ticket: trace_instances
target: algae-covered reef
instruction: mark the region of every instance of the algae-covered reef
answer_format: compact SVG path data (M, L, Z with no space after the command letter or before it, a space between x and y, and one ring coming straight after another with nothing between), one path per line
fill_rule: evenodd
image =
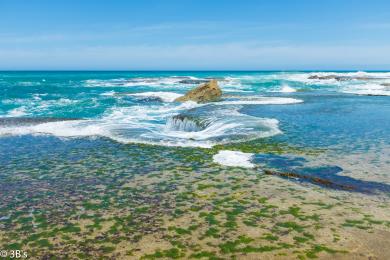
M32 259L53 259L60 256L71 259L91 259L101 258L124 259L243 259L247 258L258 259L269 257L308 259L319 257L370 257L378 254L380 244L370 247L369 241L379 237L387 241L390 230L389 202L374 196L368 197L363 194L329 190L301 184L262 174L258 170L219 166L212 162L212 154L226 146L210 149L174 148L144 145L124 145L105 140L50 141L50 150L44 137L33 145L39 151L46 151L36 156L26 154L14 157L1 167L0 201L0 248L25 250ZM272 144L274 151L281 151L283 145Z

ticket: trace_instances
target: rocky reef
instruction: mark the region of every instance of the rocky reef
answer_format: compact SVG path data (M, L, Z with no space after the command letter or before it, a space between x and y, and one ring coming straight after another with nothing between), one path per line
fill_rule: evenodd
M326 76L318 75L312 75L308 77L308 79L319 80L333 80L340 81L359 80L363 81L372 80L382 80L386 78L383 78L370 77L360 76L347 76L329 75L324 75Z
M222 92L218 85L217 80L213 79L206 83L200 85L186 93L185 95L174 100L177 102L181 102L192 101L200 103L205 103L210 102L217 101L221 98Z

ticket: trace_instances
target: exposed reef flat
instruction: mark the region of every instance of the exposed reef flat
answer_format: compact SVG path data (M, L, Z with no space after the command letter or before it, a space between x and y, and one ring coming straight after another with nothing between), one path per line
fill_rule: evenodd
M258 169L219 166L212 161L212 156L222 149L240 148L240 144L221 146L211 149L173 148L145 145L124 145L105 140L89 140L67 141L67 149L63 151L63 142L53 139L48 147L47 137L42 137L40 143L35 139L34 147L40 152L49 153L50 157L42 155L34 159L26 157L12 157L2 168L2 181L0 185L1 203L0 207L1 247L7 249L16 248L26 250L31 258L47 259L57 255L65 255L71 258L156 259L192 258L197 259L249 259L290 258L307 259L315 258L334 259L389 259L390 251L386 246L390 241L390 204L386 193L368 196L364 193L322 188L308 183L301 183L261 173ZM284 154L295 151L302 155L316 154L321 155L323 151L300 149L277 143L257 142L253 141L241 146L242 150L269 152ZM11 153L16 154L24 149L28 142L21 137L19 146ZM19 164L21 158L29 163Z

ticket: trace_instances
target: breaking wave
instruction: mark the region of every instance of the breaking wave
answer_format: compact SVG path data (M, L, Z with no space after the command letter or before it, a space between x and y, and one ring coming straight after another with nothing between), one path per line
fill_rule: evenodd
M291 93L296 92L296 89L293 88L287 85L283 85L279 92L284 93Z
M247 140L275 135L281 133L278 127L278 121L275 119L259 118L243 114L238 111L241 107L223 108L215 105L207 117L192 118L188 117L179 118L176 116L182 112L191 111L202 106L192 102L187 102L179 105L173 104L168 104L161 106L138 106L113 109L101 118L94 120L84 120L49 122L32 125L16 126L4 126L0 127L0 135L24 135L28 134L37 135L54 135L60 137L75 137L98 136L108 137L114 140L125 143L142 143L155 144L169 146L188 146L209 148L217 144Z
M172 92L164 92L158 91L160 92L147 92L130 94L127 95L134 96L148 98L148 97L157 98L161 99L161 101L166 102L172 102L177 98L183 95L181 94L180 94Z
M390 85L374 84L370 83L372 84L366 84L349 86L342 88L342 92L351 94L362 95L366 95L385 96L390 96Z
M22 125L0 124L0 135L51 135L68 138L101 136L123 143L143 143L170 146L180 146L211 147L217 144L233 142L238 142L280 134L279 123L276 119L250 116L240 112L241 107L247 105L277 105L298 104L304 100L290 97L263 96L261 91L257 91L251 84L251 80L256 80L258 76L238 77L226 76L218 79L223 92L238 92L229 96L224 96L221 101L205 104L198 104L194 102L176 103L174 100L196 85L211 79L207 77L175 76L157 77L147 77L103 79L93 79L81 80L71 89L67 80L63 85L57 85L55 91L50 88L46 88L41 92L13 98L7 97L0 102L7 108L1 111L1 117L17 118L24 117L38 118L25 121ZM86 118L83 120L38 120L50 116L55 117L75 117ZM250 96L242 92L258 92ZM126 87L131 90L116 89ZM99 87L111 87L103 90ZM69 94L74 92L78 95Z
M217 105L274 105L295 104L304 102L301 99L289 98L271 97L255 96L256 97L251 97L243 98L236 100L230 100L218 102L214 103Z

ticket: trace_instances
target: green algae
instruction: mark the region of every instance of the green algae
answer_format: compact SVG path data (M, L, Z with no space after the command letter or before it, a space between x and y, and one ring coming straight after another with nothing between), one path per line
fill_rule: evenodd
M206 251L202 251L198 253L194 253L190 255L190 258L199 259L205 258L211 260L219 260L224 258L217 257L217 255L213 252Z
M39 193L33 190L46 186L38 180L34 179L38 173L24 176L32 187L13 192L11 196L22 199L6 203L0 210L12 216L12 220L6 219L1 223L8 232L2 243L16 247L26 247L42 258L48 249L68 255L72 258L100 259L107 258L121 258L126 254L135 258L154 259L160 258L171 259L177 258L220 259L233 258L248 254L259 256L263 253L278 251L278 255L289 255L292 250L298 250L307 257L323 253L331 253L332 243L324 245L327 249L312 246L317 222L323 222L321 212L338 205L313 201L312 205L298 202L289 207L283 207L283 203L290 202L258 187L271 179L249 170L237 169L221 170L210 161L216 150L181 149L173 150L148 147L146 152L136 146L128 146L135 151L122 150L126 159L115 156L115 161L107 155L116 151L99 151L97 156L75 162L66 166L50 162L53 169L45 168L42 173L46 176L44 181L50 181L52 192ZM154 253L145 255L142 245L143 240L147 235L149 239L162 240L169 244L149 251ZM366 215L363 219L365 225L386 225L386 223ZM288 189L287 185L275 187L281 193L285 191L296 193L298 189ZM248 228L260 234L256 237L243 236ZM22 207L28 202L38 209L32 215L28 208ZM197 158L192 160L190 151L195 151ZM319 213L307 214L311 208ZM123 244L127 246L126 250L122 250ZM290 245L281 241L290 241Z
M342 253L346 253L346 251L340 250L335 250L328 247L324 245L313 245L311 249L310 249L305 252L307 257L310 258L318 258L318 254L322 252L331 253L329 254Z
M276 224L277 227L280 227L288 229L290 231L295 231L301 233L304 231L305 227L296 223L297 222L288 221L286 222L281 222Z
M177 248L172 248L170 249L169 249L161 251L157 251L153 254L143 256L141 259L156 259L163 258L176 259L180 258L184 256L184 253L182 252Z
M279 237L271 234L264 234L261 238L268 241L278 241L279 239Z

